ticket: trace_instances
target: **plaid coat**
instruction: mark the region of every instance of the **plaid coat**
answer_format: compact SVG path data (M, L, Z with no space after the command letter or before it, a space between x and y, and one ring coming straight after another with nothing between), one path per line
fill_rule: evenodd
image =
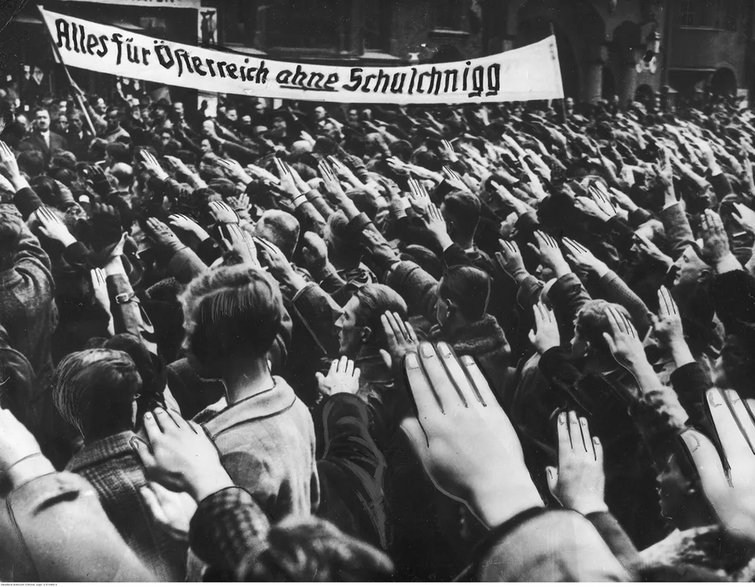
M193 420L202 424L219 451L222 463L235 483L249 491L271 521L276 522L290 514L307 516L315 511L319 503L319 484L315 463L315 438L313 421L306 407L284 380L276 375L274 387L229 406L224 398L199 413Z
M147 484L145 470L130 443L135 433L127 431L88 443L70 460L66 469L82 476L94 486L104 510L126 543L155 575L159 581L179 581L184 579L187 551L187 545L174 539L156 525L138 490Z

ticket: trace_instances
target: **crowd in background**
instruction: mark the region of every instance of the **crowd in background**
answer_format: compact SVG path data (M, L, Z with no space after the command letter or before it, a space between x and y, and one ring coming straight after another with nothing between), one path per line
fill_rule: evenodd
M751 580L755 574L755 254L755 129L752 112L725 98L702 105L543 102L426 107L287 104L273 111L265 100L221 96L216 112L140 92L126 97L121 82L107 99L81 93L22 105L4 101L0 169L0 463L5 506L0 513L0 578L7 581L272 580Z

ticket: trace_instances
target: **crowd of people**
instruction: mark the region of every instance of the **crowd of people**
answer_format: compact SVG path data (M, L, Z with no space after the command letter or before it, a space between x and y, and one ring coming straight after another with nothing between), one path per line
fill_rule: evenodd
M751 580L755 574L755 297L755 129L752 112L722 98L700 105L539 102L491 105L350 107L292 103L272 111L263 99L221 97L216 117L166 99L126 98L41 99L25 110L6 107L0 149L0 459L5 506L0 513L0 579L7 581L276 580Z

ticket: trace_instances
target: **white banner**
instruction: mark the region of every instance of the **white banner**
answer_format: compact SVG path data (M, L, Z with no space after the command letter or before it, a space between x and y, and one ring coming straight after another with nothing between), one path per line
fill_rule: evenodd
M65 0L69 2L86 2L100 4L132 6L164 7L173 8L180 8L199 9L201 6L201 0Z
M347 67L283 62L173 43L49 11L40 10L65 65L124 77L213 92L285 99L354 103L475 103L564 98L555 37L518 49L496 55L459 62L396 67Z

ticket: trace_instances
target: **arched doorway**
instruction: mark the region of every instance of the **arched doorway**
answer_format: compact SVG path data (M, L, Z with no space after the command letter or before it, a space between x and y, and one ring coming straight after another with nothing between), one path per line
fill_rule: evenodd
M573 97L578 101L598 98L601 94L602 86L600 75L602 71L601 52L605 39L605 22L589 0L572 0L568 3L561 0L530 0L523 3L517 14L518 29L516 35L518 47L541 40L553 33L556 38L565 95Z
M712 95L721 96L732 96L736 94L737 88L736 76L730 68L722 67L717 70L712 76L710 80L710 91Z

